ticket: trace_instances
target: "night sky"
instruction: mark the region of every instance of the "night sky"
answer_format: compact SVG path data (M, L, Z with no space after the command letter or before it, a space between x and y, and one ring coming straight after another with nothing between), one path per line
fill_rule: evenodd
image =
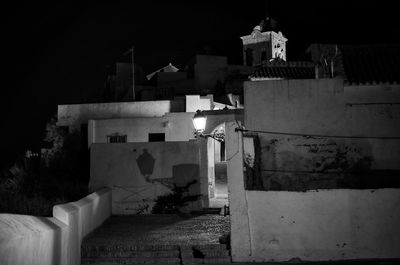
M92 102L100 101L103 94L107 67L118 61L129 60L121 55L134 44L136 63L142 66L146 74L171 62L181 70L195 53L207 49L216 54L227 55L231 64L241 64L241 36L250 34L254 26L268 15L278 21L278 29L288 38L287 49L288 60L303 59L304 50L312 43L364 44L377 43L400 43L396 1L250 1L122 1L117 4L112 1L106 3L98 1L78 4L56 1L51 4L35 1L25 4L16 2L13 6L3 7L2 40L2 58L3 72L1 95L1 166L9 165L17 155L28 149L38 150L44 135L44 127L47 120L56 113L57 104Z

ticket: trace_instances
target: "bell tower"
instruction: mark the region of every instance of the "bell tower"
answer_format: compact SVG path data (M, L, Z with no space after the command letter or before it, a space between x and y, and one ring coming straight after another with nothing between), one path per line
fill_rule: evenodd
M262 64L263 61L268 61L278 59L286 61L286 44L287 40L280 31L277 33L274 31L267 31L263 32L263 28L265 27L266 22L264 19L259 25L255 26L251 34L246 36L241 37L243 44L243 64L246 66L254 66ZM269 18L266 19L269 21Z

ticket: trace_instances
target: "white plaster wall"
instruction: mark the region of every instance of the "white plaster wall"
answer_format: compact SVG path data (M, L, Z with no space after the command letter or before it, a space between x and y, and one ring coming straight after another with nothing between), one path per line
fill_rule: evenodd
M170 113L166 114L163 118L163 124L165 125L166 141L174 142L175 141L185 141L194 140L194 128L192 119L195 113L186 112L184 113Z
M229 199L231 218L231 235L232 261L237 262L287 261L296 258L307 261L366 259L385 259L400 258L400 231L397 227L400 223L400 189L357 190L345 189L319 190L304 192L270 191L248 191L244 190L243 143L241 132L235 132L236 124L228 123L226 127L227 153L227 164Z
M89 189L94 190L106 186L112 188L113 192L112 214L135 214L142 209L147 208L143 213L150 213L157 197L161 195L171 193L172 184L180 181L186 183L193 179L200 181L200 159L199 144L195 141L187 142L162 142L111 144L92 144L91 149L91 167ZM195 194L200 194L200 184L199 182L193 186ZM144 165L149 173L140 171L140 164ZM146 157L146 162L140 162L143 157ZM187 170L184 172L178 170L183 168ZM150 161L152 158L154 162L153 166Z
M400 258L400 231L398 227L400 220L400 189L353 190L349 189L316 190L307 192L267 191L244 191L243 156L243 145L240 132L233 132L234 125L227 127L227 140L228 164L228 183L231 217L232 245L232 261L286 261L296 257L305 260L381 259ZM351 135L368 136L398 136L400 130L398 110L400 95L400 87L383 85L351 87L343 86L342 80L320 79L316 80L294 80L249 82L245 82L245 128L251 130L311 134ZM369 140L342 140L347 144L359 141L370 148L374 160L373 169L399 169L399 140ZM282 169L299 170L287 158L285 162L284 154L296 153L300 156L292 161L299 161L305 157L292 142L291 149L280 149L277 159ZM283 138L286 148L294 137L282 137L272 134L259 134L261 141ZM365 103L386 103L369 105ZM357 106L353 103L363 103Z
M213 141L214 147L214 161L217 163L221 162L221 143L218 141Z
M88 123L88 120L95 119L125 118L142 117L160 117L169 112L185 112L185 105L184 100L175 100L171 101L167 100L161 100L159 101L145 101L127 102L105 103L82 104L64 105L58 105L58 118L57 125L62 126L70 126L75 129L79 129L80 124Z
M392 104L392 113L385 113L384 109L379 109L379 105L350 106L349 104L360 103L398 103L400 98L400 86L388 85L362 86L344 86L342 79L306 79L304 80L290 80L245 82L245 124L247 129L254 129L267 130L272 128L277 131L290 132L297 132L313 134L322 134L351 135L396 136L400 128L400 124L392 121L400 118L399 108ZM375 116L368 115L364 112L366 108L376 108Z
M186 100L186 112L195 112L198 110L211 110L212 108L212 99L205 97L201 97L198 95L187 95L185 96Z
M102 224L111 214L111 189L102 189L76 202L53 206L53 217L40 217L23 215L7 214L0 214L0 264L5 265L23 264L30 265L76 265L80 264L80 247L82 238Z
M231 249L232 261L237 262L251 261L249 223L248 208L244 186L243 169L244 168L243 161L243 140L242 131L235 132L235 128L239 126L234 122L229 122L225 124L226 141L227 169L228 195L230 212L231 238Z
M149 140L148 133L165 133L165 141L169 142L178 141L188 141L194 138L194 129L192 119L194 113L183 112L181 113L168 113L162 117L144 118L116 119L94 120L90 120L88 126L88 144L89 148L92 143L107 143L107 136L118 132L121 135L127 135L127 142L148 142Z
M54 218L39 217L22 215L8 214L0 214L0 264L7 265L12 265L16 264L23 265L43 265L50 265L67 264L62 262L61 254L62 230L66 229L66 225Z
M70 203L78 209L79 231L79 236L80 242L86 236L90 233L96 228L100 226L111 214L111 209L112 193L110 189L101 187L104 188L96 192L92 193L78 201Z
M215 151L215 147L214 144L215 140L211 138L207 138L207 160L208 174L207 172L208 180L208 198L214 198L215 196L215 159L214 155Z
M400 131L400 85L345 86L342 79L310 79L308 80L291 80L269 81L245 82L245 123L246 129L253 130L308 134L380 137L399 137ZM372 157L371 169L400 169L400 140L360 139L342 139L332 138L332 141L349 146L354 145L364 149L362 153L366 156ZM292 150L281 149L277 151L281 157L288 152L306 157L310 155L303 152L295 144L291 144ZM259 134L266 141L285 137L271 134ZM298 141L295 136L288 136L285 142L292 140ZM326 139L311 140L313 145L326 140ZM310 140L302 139L303 143ZM296 170L303 170L301 166Z
M400 193L398 189L379 189L377 190L324 190L305 192L246 191L246 199L248 203L249 228L251 241L249 261L285 261L294 258L313 261L322 260L367 259L380 259L400 258L400 231L397 227L400 223Z
M107 136L112 134L117 133L121 135L127 135L127 142L148 142L149 139L148 134L151 133L165 133L165 126L163 123L163 117L156 117L152 118L142 118L120 119L112 119L98 120L90 121L89 125L93 125L88 127L88 141L89 147L93 142L90 142L91 138L96 143L107 143Z

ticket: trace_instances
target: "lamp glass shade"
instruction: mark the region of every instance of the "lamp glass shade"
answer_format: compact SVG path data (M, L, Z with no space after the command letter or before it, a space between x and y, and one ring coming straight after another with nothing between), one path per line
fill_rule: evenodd
M202 112L198 110L194 116L193 119L193 123L194 127L197 132L203 132L205 130L206 122L206 117Z

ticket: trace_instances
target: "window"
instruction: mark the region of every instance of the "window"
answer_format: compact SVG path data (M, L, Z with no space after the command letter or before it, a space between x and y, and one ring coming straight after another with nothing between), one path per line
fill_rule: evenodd
M107 138L107 143L123 143L127 142L127 135L124 135L115 134L111 135L108 135Z
M164 142L165 140L165 133L149 133L149 142Z

